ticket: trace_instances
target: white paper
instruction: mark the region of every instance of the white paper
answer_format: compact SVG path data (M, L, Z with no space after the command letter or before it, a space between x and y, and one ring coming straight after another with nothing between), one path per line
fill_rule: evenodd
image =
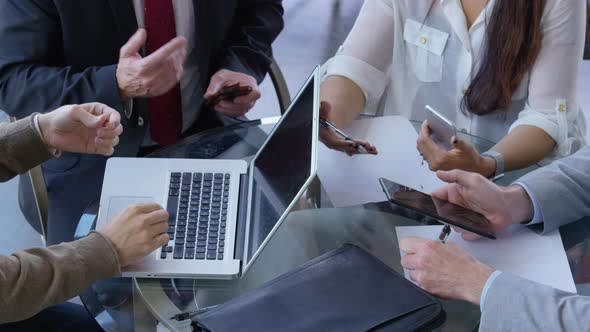
M321 144L319 148L318 175L331 202L337 207L349 206L386 200L378 180L382 177L400 184L425 193L429 193L445 185L437 178L435 173L430 171L426 162L422 163L422 158L416 148L418 134L408 119L400 116L387 116L355 121L351 127L344 130L348 135L356 139L366 140L377 147L380 155L358 155L350 157L341 152L332 150Z
M497 270L514 274L526 279L569 292L576 293L576 288L568 262L559 231L555 231L545 235L538 234L523 226L518 225L510 228L505 232L498 235L497 240L485 239L474 241L466 241L462 239L460 233L452 232L448 241L456 243L483 263ZM405 227L396 227L398 241L407 237L418 237L430 239L437 239L443 226L409 226ZM408 271L404 270L406 278L410 280Z

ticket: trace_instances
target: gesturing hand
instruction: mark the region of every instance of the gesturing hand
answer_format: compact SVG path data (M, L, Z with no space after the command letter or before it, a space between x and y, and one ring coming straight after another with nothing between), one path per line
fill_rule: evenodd
M511 225L532 219L534 209L531 201L525 190L521 187L517 185L506 187L500 187L482 176L478 174L457 170L446 172L439 171L437 175L440 179L450 184L432 193L433 196L441 200L448 201L454 204L459 205L484 215L492 224L494 230L498 232L503 230ZM464 239L469 240L479 239L479 235L473 234L457 228L455 230L461 232Z
M56 110L39 116L39 123L42 134L46 142L49 147L68 152L95 154L101 154L107 156L113 155L114 148L119 142L119 136L124 129L120 123L120 114L115 110L103 104L97 103L92 103L80 105L70 105L64 106Z
M214 106L214 109L219 112L230 117L239 117L245 115L254 106L256 102L261 96L256 79L253 77L245 74L224 69L220 70L212 76L210 84L204 96L206 100L213 98L222 88L231 86L235 84L252 88L252 90L249 94L235 98L233 101L229 100L225 100L221 101Z
M180 36L173 39L156 51L143 59L139 53L139 51L146 42L147 38L147 33L145 29L139 29L120 50L120 56L117 68L116 75L118 85L121 97L124 100L137 97L153 97L163 95L176 85L180 81L183 71L183 66L186 56L186 50L187 40Z
M139 260L152 252L156 249L165 245L169 242L169 237L167 234L168 227L167 220L169 216L167 212L159 205L154 203L152 204L140 204L131 206L119 213L111 220L99 231L106 236L110 240L117 251L121 267L124 267Z

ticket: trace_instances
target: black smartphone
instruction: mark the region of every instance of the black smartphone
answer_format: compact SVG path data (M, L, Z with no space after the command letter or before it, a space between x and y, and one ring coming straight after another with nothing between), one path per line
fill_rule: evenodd
M233 102L234 99L238 97L244 96L249 94L253 91L252 87L248 86L242 86L238 83L230 86L222 87L216 94L209 98L206 102L207 107L213 106L224 100Z
M489 220L480 214L449 202L441 200L431 196L401 185L386 179L380 178L380 183L387 198L392 203L428 216L450 225L455 226L490 239L496 239L495 233Z

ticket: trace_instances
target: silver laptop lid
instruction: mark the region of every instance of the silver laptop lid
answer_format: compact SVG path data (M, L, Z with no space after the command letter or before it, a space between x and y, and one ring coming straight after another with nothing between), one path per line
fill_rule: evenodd
M286 217L294 205L305 191L317 173L317 150L320 101L319 97L320 77L320 68L318 65L292 102L288 110L277 124L250 164L248 203L243 275L247 271Z

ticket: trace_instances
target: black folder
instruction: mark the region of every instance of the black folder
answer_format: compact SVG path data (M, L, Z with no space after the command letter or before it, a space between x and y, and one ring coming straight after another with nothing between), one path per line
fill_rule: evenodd
M419 288L379 260L356 246L348 244L306 263L302 266L234 299L193 316L193 325L197 330L217 332L234 331L279 331L283 332L298 331L431 331L444 323L446 316L439 301Z

